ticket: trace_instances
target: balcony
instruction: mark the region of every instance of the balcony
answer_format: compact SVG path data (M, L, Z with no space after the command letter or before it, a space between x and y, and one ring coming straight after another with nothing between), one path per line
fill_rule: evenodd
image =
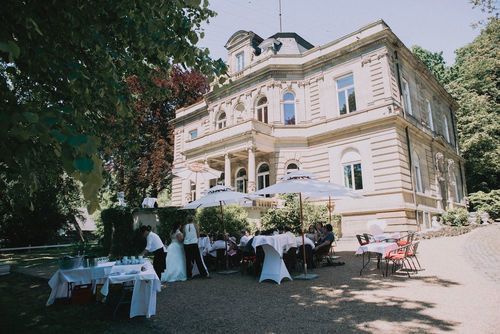
M272 129L270 125L254 120L248 120L241 123L229 126L223 129L214 131L191 140L186 141L184 148L184 152L187 152L205 147L207 145L212 145L218 142L226 141L235 138L242 139L243 136L250 136L253 132L262 133L267 135L271 135Z

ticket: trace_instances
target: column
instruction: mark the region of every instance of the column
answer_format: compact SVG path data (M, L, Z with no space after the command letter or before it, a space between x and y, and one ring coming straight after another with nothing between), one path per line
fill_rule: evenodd
M253 147L248 148L248 169L247 173L248 177L247 192L249 193L254 192L256 188L255 179L256 172L255 169L255 155Z
M226 153L225 156L225 165L224 172L225 176L224 181L225 186L230 187L232 186L231 181L231 164L230 157L228 153Z

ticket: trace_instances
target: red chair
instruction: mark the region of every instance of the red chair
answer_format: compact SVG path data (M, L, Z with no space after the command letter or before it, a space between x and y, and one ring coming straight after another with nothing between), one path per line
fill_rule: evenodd
M417 241L413 241L411 245L407 254L407 258L412 262L414 269L415 272L418 272L417 268L415 264L414 260L414 258L417 263L420 271L422 268L416 255L417 253L418 248L419 244L420 241L418 239Z
M396 249L391 251L385 256L386 264L386 276L388 276L388 272L389 262L392 262L392 272L393 274L396 270L396 265L406 268L406 262L411 270L411 264L409 263L408 254L411 244L409 245L401 246ZM407 273L409 278L410 276L409 270Z

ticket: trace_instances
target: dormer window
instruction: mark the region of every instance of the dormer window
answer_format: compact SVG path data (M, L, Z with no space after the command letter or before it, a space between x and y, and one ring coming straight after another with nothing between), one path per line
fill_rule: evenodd
M198 137L198 133L197 129L196 129L189 131L189 139L193 140L194 139Z
M226 114L225 112L221 112L217 118L217 129L222 129L226 127Z
M241 53L236 54L236 71L238 72L243 70L245 66L244 61L244 52L239 52Z

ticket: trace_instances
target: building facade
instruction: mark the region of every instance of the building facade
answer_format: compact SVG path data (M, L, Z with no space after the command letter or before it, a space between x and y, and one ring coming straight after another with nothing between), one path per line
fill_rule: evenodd
M391 230L413 230L430 226L431 217L450 208L464 205L465 190L463 163L458 150L454 111L458 106L421 62L417 60L383 21L378 21L325 45L315 47L295 33L279 33L264 39L250 31L239 31L232 35L225 46L228 51L229 82L207 94L201 102L179 110L174 121L175 133L174 168L182 167L193 162L201 162L223 172L220 180L195 183L175 177L172 184L172 201L174 205L182 205L199 196L205 189L217 183L229 185L238 191L251 192L273 184L290 169L303 169L314 173L318 179L345 185L363 195L361 199L335 200L335 212L342 214L342 233L348 236L366 230L366 222L375 219L384 219ZM277 201L269 197L254 203L255 216Z

